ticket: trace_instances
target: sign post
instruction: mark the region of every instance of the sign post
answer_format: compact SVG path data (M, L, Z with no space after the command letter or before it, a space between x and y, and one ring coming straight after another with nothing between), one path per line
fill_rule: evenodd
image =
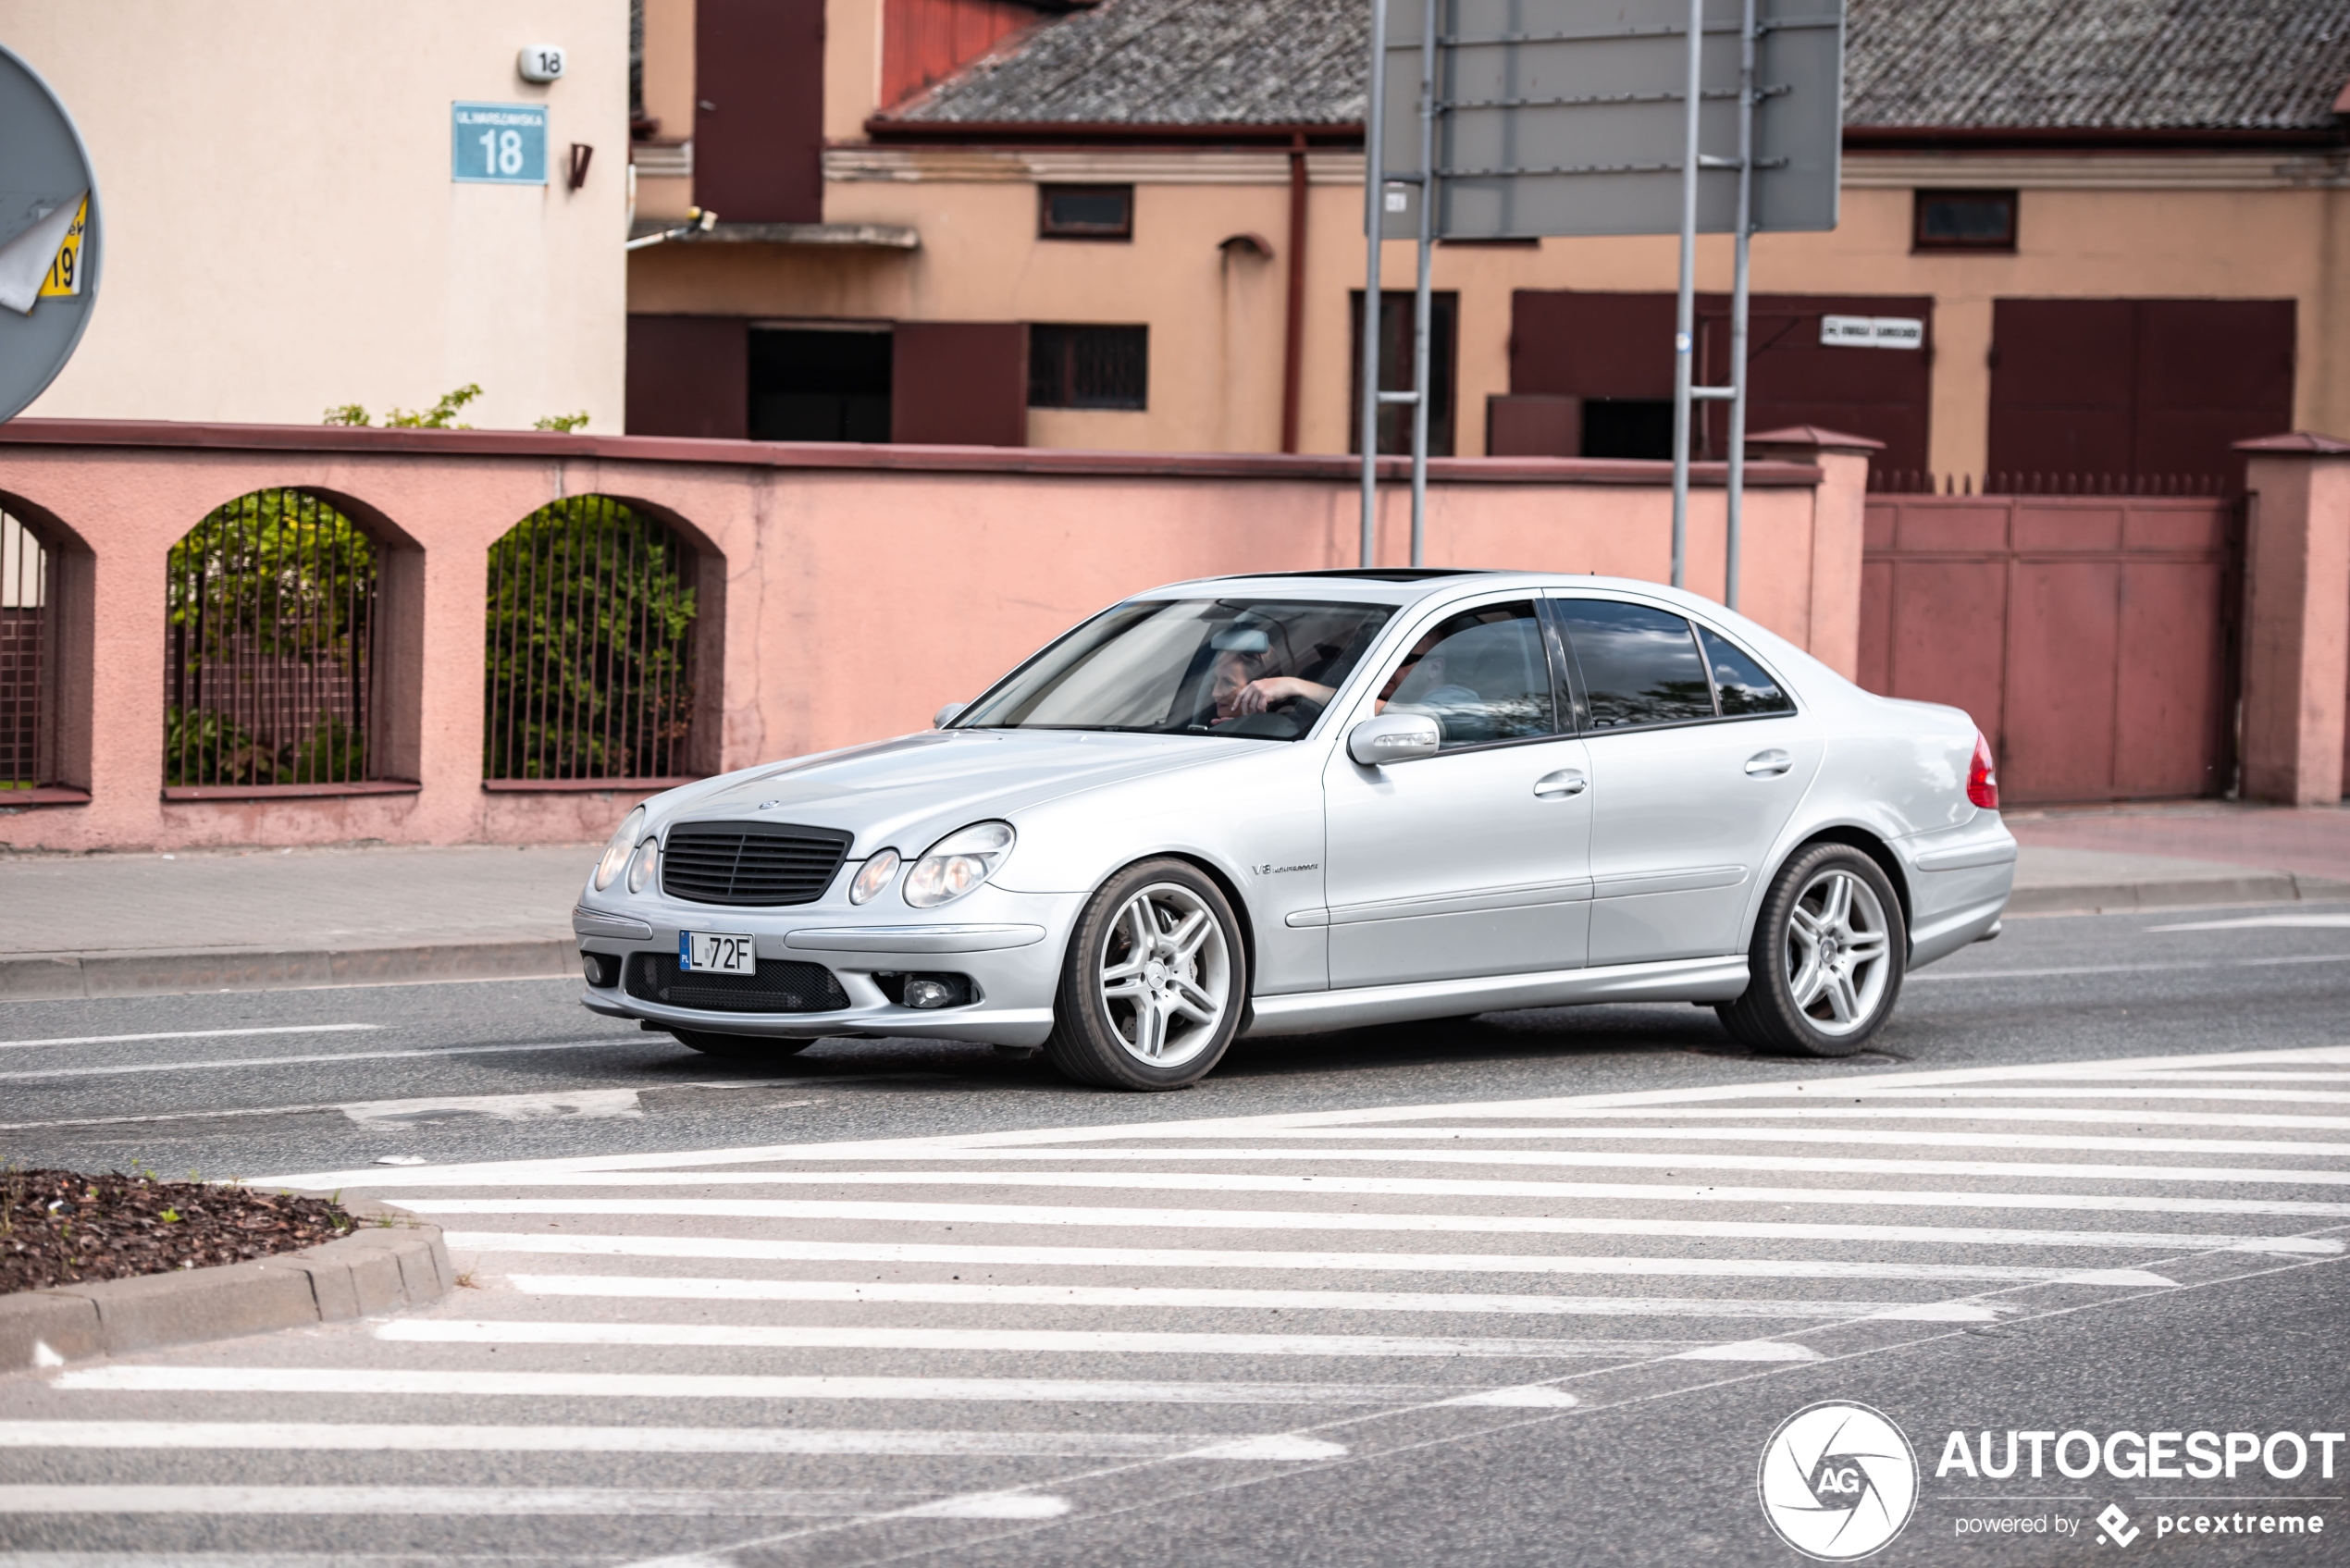
M1378 410L1390 402L1413 405L1414 565L1423 562L1430 257L1435 240L1678 233L1682 242L1676 316L1673 581L1686 576L1688 472L1699 401L1729 402L1727 599L1736 605L1741 505L1750 235L1759 232L1833 229L1837 217L1844 0L1373 0L1366 180L1367 280L1362 332L1363 564L1374 563ZM1695 236L1721 231L1736 236L1729 385L1700 385L1694 304ZM1416 240L1413 387L1379 390L1381 239Z

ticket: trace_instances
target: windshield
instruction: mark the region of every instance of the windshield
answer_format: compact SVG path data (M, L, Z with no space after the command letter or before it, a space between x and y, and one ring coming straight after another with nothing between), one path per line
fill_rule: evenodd
M1143 601L1119 605L1076 629L1020 669L956 719L951 727L1087 729L1292 740L1305 735L1392 611L1392 606L1290 600L1205 599Z

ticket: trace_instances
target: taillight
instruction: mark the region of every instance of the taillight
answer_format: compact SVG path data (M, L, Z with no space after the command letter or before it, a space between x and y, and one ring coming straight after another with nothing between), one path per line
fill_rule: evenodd
M1978 732L1966 788L1967 796L1973 806L1986 809L1997 809L1999 806L1998 783L1994 759L1986 739Z

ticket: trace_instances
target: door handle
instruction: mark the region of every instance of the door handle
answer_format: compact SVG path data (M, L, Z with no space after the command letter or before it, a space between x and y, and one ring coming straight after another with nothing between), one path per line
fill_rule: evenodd
M1588 783L1586 776L1580 770L1565 769L1554 772L1536 781L1532 791L1538 797L1552 798L1569 796L1580 794L1587 788Z
M1792 761L1789 753L1783 749L1770 748L1756 754L1745 762L1744 771L1748 775L1755 777L1773 777L1787 773L1791 769Z

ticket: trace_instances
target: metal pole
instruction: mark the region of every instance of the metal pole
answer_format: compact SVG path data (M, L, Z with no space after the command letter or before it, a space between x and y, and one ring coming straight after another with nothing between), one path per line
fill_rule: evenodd
M1671 573L1671 585L1682 587L1685 578L1693 373L1694 312L1694 255L1698 191L1703 0L1689 0L1679 265L1674 350L1675 380Z
M1432 208L1436 194L1433 167L1434 130L1436 121L1435 81L1437 0L1423 0L1419 116L1419 199L1417 204L1416 263L1414 325L1414 376L1410 564L1416 568L1423 566L1430 379Z
M1734 611L1738 605L1743 490L1743 454L1747 419L1750 273L1756 50L1756 0L1743 0L1738 134L1738 179L1734 250L1731 364L1732 400L1729 414L1727 463L1725 604Z
M1381 318L1380 269L1385 182L1382 152L1382 125L1385 109L1386 0L1368 0L1371 6L1368 89L1365 130L1365 192L1367 232L1366 282L1359 330L1361 381L1359 391L1360 446L1362 454L1360 565L1372 567L1376 549L1379 343Z

